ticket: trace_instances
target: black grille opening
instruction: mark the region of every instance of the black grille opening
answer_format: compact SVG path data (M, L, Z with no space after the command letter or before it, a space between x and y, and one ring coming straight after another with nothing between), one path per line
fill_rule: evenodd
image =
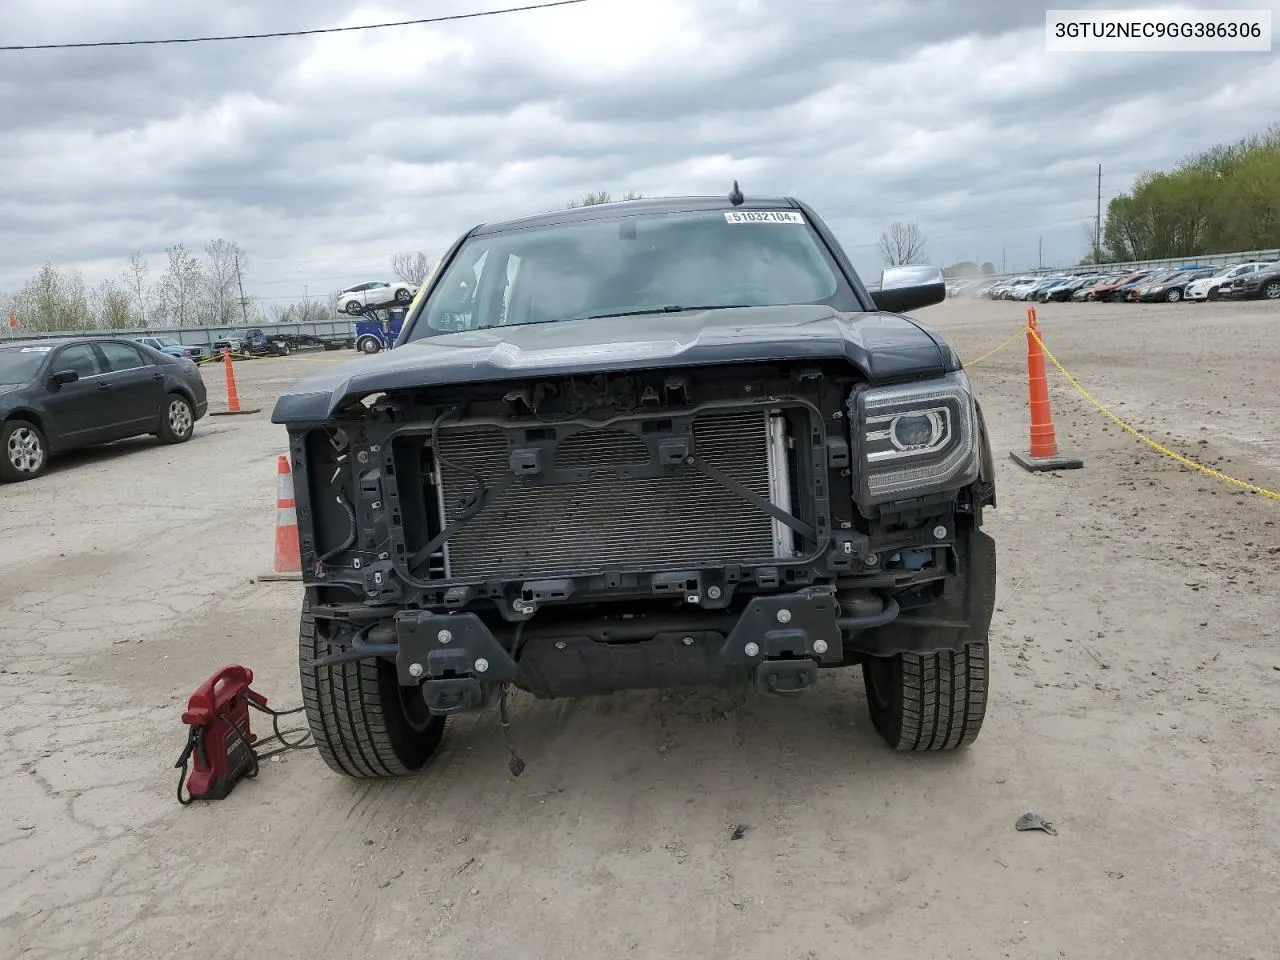
M664 570L730 563L767 563L774 560L772 518L758 507L693 468L655 477L595 476L569 483L516 483L450 537L441 558L450 579L488 580L553 575L583 575L611 567ZM430 484L430 468L422 467L417 509L436 516L436 524L420 522L410 530L407 503L405 533L411 551L430 540L429 528L446 526L464 512L478 492L477 473L486 487L494 487L509 470L511 442L503 429L491 426L466 426L440 429L441 463L439 489ZM701 415L692 424L697 455L765 500L769 495L766 413L758 410ZM648 452L642 438L624 429L594 428L564 437L556 451L555 466L574 469L621 467L648 462ZM411 487L402 467L400 481L402 491ZM413 442L425 446L430 440L417 436Z

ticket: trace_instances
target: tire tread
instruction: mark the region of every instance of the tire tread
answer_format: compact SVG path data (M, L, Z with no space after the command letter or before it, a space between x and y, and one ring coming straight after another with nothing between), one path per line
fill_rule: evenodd
M429 746L424 757L419 749L417 757L407 758L403 755L405 724L397 701L388 702L387 687L379 675L379 660L365 660L316 668L304 666L307 662L328 656L336 650L318 628L308 602L304 601L299 632L300 676L304 709L318 752L326 764L334 771L353 778L376 779L408 776L416 772L435 749L435 743Z

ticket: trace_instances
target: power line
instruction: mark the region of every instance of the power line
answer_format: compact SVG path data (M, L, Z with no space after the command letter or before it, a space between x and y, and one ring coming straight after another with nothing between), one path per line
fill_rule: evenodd
M203 42L307 36L421 25L478 18L543 9L587 2L589 0L551 0L545 2L528 5L395 22L255 34L209 36L145 40L108 41L0 46L0 52L31 50L68 49L198 43Z

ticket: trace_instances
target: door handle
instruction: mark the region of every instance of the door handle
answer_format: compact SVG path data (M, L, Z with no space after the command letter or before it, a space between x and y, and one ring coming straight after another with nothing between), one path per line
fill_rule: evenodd
M110 385L104 381L99 381L98 387L100 391L108 390Z

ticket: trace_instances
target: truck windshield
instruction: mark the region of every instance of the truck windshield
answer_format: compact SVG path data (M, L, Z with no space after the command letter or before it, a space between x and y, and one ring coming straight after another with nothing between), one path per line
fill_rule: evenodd
M643 315L683 310L821 303L845 312L864 310L820 239L798 211L716 211L694 213L615 215L592 220L473 236L459 250L415 322L410 339L484 328L605 317L631 316L643 323Z

